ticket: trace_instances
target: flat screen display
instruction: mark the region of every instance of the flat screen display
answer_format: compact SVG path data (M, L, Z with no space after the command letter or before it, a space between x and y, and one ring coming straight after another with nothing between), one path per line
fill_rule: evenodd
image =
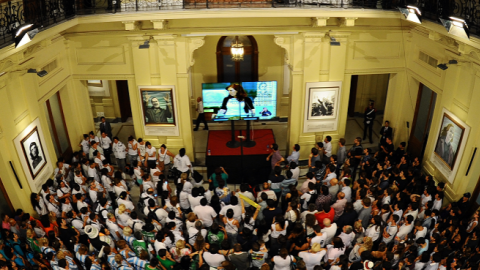
M247 118L244 120L261 119L267 120L276 117L277 85L277 81L263 81L261 82L246 82L240 83L247 94L245 100L239 101L235 98L231 97L229 91L225 89L232 83L206 83L202 84L202 88L204 112L208 113L212 113L212 120L217 121L240 120Z

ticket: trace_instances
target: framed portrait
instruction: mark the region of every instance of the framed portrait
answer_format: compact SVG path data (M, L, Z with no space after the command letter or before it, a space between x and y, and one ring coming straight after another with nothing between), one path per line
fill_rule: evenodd
M42 127L38 118L37 118L21 132L16 137L13 141L22 167L22 169L18 168L16 170L18 173L23 171L32 191L33 192L37 192L41 189L41 185L49 178L50 178L53 172L53 168L45 141ZM18 163L14 162L12 166L16 167Z
M308 120L315 119L334 119L336 116L336 98L338 94L338 88L331 88L313 87L309 89L309 94Z
M452 183L459 166L460 161L464 151L470 128L467 124L462 121L452 113L444 108L442 111L438 132L436 138L435 145L431 159L436 166L448 180Z
M173 96L173 88L165 88L149 89L141 88L140 90L142 102L143 114L144 121L146 126L176 126L175 115L175 110Z
M21 140L22 149L26 160L28 165L29 171L34 180L41 170L46 164L46 160L43 149L42 143L41 143L37 127L35 127L30 133Z
M316 132L333 131L337 129L339 110L339 102L341 91L342 82L315 82L306 84L305 101L305 109L304 132Z

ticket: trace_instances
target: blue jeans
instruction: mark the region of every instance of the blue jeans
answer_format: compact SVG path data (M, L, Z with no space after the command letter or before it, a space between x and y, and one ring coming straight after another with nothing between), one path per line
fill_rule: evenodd
M132 170L138 163L138 155L128 155L129 160L131 168Z

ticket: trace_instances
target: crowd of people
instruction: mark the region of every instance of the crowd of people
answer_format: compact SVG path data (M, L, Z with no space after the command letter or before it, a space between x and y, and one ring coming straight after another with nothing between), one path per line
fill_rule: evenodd
M194 171L184 148L174 155L163 144L158 150L148 142L130 137L126 145L104 131L99 138L91 131L80 144L82 149L69 161L59 158L53 178L46 181L40 192L31 194L31 203L37 213L26 213L18 208L13 217L3 213L0 246L0 269L110 269L114 270L173 269L279 270L360 269L397 270L477 269L480 256L478 221L480 213L471 211L468 192L458 202L444 203L444 183L436 184L432 177L423 173L418 158L409 157L402 142L395 150L390 136L381 139L377 153L362 146L362 138L357 137L349 150L344 139L340 139L336 156L332 152L332 138L328 136L311 149L305 176L301 176L299 157L300 145L294 145L292 154L282 158L275 144L271 146L271 153L267 158L273 166L269 179L239 185L237 189L228 184L229 174L221 167L206 179ZM134 201L129 192L139 188L140 196Z

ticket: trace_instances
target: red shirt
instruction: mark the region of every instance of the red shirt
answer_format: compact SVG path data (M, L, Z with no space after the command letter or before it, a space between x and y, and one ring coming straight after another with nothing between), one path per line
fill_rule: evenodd
M324 227L323 220L326 218L331 219L329 220L333 223L334 218L335 214L334 208L330 207L330 211L327 213L324 212L324 211L316 213L315 216L318 222L318 223L323 230Z

